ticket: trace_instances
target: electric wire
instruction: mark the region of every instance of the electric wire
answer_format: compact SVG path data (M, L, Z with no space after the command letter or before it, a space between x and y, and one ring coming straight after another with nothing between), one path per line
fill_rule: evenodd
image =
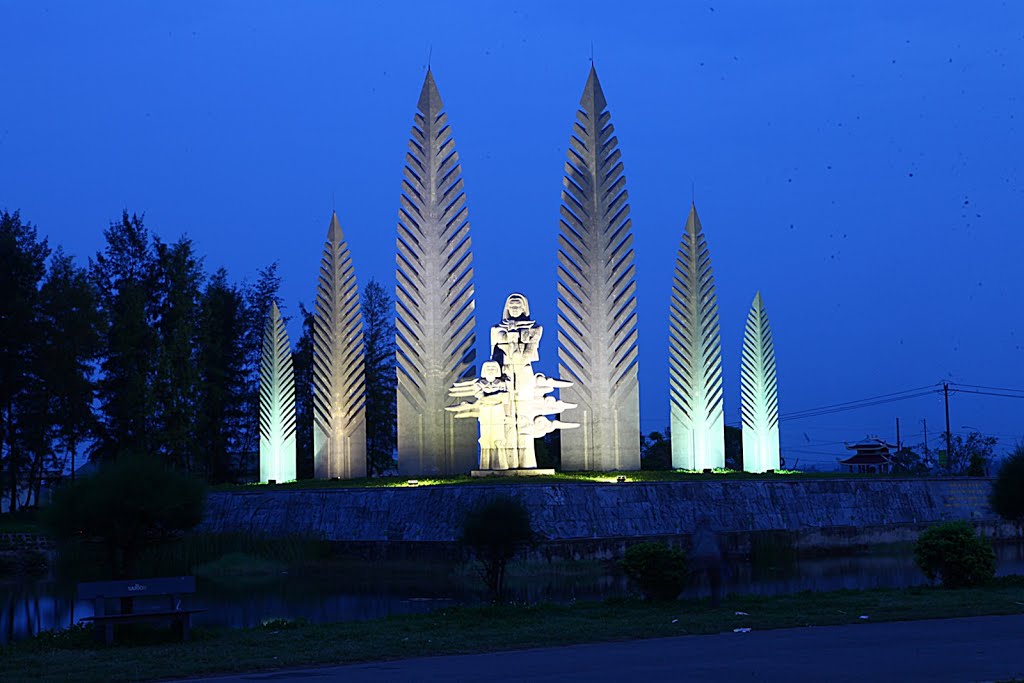
M949 384L954 387L966 387L974 389L1013 393L1017 393L1024 394L1024 389L1009 388L1003 387L996 387L981 385L966 384L950 382Z
M958 393L982 395L991 396L1011 398L1024 399L1024 394L1013 394L983 391L964 389L956 389L955 392Z
M893 397L898 397L902 395L926 390L937 391L937 385L927 385L924 386L870 397L821 406L813 408L788 413L787 416L801 414L807 412L815 412L822 410L836 408L846 406Z
M779 421L787 421L815 417L853 410L911 399L937 393L942 390L931 386L890 393L858 400L835 404L784 414L779 417Z

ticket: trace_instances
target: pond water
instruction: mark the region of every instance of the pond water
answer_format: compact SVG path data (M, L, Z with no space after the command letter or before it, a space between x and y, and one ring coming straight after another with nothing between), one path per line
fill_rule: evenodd
M200 580L191 606L208 610L195 616L193 624L238 627L256 626L270 619L304 619L314 623L371 619L396 614L421 613L453 605L478 603L486 599L476 574L462 565L415 566L368 562L350 562L319 565L312 571L282 572L257 582ZM913 561L911 549L902 547L855 555L801 559L788 558L776 562L734 563L725 578L726 592L742 594L782 594L803 591L905 587L927 583ZM92 602L74 599L75 582L53 578L0 584L0 643L29 637L41 631L65 628L92 614ZM509 581L514 600L522 602L592 600L628 595L630 590L624 576L611 565L594 562L521 565L513 568ZM996 545L998 575L1024 574L1024 542ZM683 595L703 595L703 586L691 585Z

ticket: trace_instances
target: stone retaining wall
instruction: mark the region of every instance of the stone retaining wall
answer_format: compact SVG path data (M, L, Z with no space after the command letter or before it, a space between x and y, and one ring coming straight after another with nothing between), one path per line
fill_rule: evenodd
M788 531L799 549L809 550L911 540L928 524L945 520L972 520L986 535L1007 536L1014 532L993 514L987 503L992 480L974 478L910 479L797 479L667 482L610 484L570 483L538 484L487 484L383 488L281 489L255 487L249 491L211 493L200 532L242 532L273 536L304 535L355 546L449 544L456 542L465 512L498 494L519 497L531 511L535 529L551 543L590 549L584 555L601 555L600 546L618 546L642 538L683 538L704 518L744 546L743 538L765 531Z

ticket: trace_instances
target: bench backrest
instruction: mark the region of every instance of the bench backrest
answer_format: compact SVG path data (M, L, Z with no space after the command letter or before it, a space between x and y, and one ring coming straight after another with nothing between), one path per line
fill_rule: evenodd
M151 578L120 581L87 582L78 584L78 598L83 599L123 598L130 597L174 595L196 593L196 582L194 576L181 576L179 577Z

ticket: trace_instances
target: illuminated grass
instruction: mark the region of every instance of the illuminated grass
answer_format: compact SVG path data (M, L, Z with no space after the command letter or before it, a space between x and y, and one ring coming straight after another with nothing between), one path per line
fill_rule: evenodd
M720 608L711 608L707 601L677 601L662 605L623 600L565 605L523 605L452 608L424 615L407 615L372 621L322 625L273 623L267 627L239 630L198 630L192 643L143 644L153 637L137 639L140 644L104 649L93 646L90 632L79 629L66 635L44 636L0 649L5 681L106 681L147 680L234 671L252 671L278 668L563 645L582 643L722 632L743 626L757 630L864 622L862 614L873 622L1024 613L1024 580L1020 577L1005 577L984 588L950 590L926 588L818 593L806 592L779 597L728 596Z

